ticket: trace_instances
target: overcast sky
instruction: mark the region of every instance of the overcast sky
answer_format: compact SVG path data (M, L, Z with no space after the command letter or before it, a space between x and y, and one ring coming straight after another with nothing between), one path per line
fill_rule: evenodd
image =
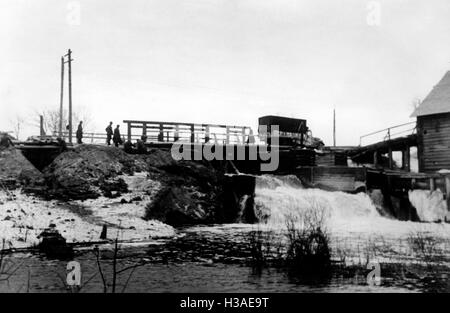
M424 98L450 67L450 1L395 0L383 1L348 0L275 1L259 0L100 0L80 1L42 0L36 1L0 0L0 130L13 130L12 122L18 115L27 118L20 137L38 133L36 111L59 107L60 58L70 47L73 51L73 102L75 110L89 111L93 120L87 130L103 131L109 121L120 122L125 119L176 121L257 126L257 117L273 114L307 119L314 135L322 138L326 144L332 144L332 109L337 108L337 144L342 145L357 145L360 135L389 126L410 121L413 98Z

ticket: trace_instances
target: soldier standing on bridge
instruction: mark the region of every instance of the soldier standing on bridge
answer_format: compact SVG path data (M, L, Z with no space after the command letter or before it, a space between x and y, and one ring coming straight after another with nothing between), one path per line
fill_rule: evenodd
M78 144L82 144L83 132L82 123L84 122L80 121L78 127L76 134L77 142Z
M111 145L111 140L113 135L113 131L112 126L113 122L110 122L106 129L106 133L107 137L106 141L108 146Z
M113 137L113 141L116 147L117 147L122 143L119 127L121 126L119 125L118 124L114 131Z

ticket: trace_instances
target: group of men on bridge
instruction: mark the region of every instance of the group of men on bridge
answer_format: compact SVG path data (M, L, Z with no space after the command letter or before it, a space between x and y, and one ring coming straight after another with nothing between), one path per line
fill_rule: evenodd
M121 137L119 127L120 129L120 125L117 125L113 132L113 130L112 126L113 122L110 122L108 126L106 128L106 137L107 135L106 142L109 147L111 144L111 139L112 139L115 146L117 147L121 144L123 143ZM80 121L76 132L77 143L82 145L83 133L83 123L84 122Z
M111 145L111 139L112 139L115 146L118 147L120 143L121 145L122 143L122 139L121 137L119 127L120 129L120 125L117 125L113 132L112 126L113 122L110 122L108 126L107 126L105 130L106 130L107 137L106 141L108 146Z

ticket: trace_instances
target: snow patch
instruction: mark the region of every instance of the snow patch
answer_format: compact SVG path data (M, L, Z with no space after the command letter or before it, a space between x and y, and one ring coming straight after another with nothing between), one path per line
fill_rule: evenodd
M103 225L108 225L108 238L113 239L119 234L119 239L126 241L146 241L154 238L171 237L175 235L175 230L170 226L155 220L144 220L146 202L150 202L161 186L159 182L148 179L146 173L141 173L131 176L125 175L121 176L129 186L130 192L119 198L113 199L102 197L83 201L79 200L62 203L55 200L47 201L25 194L18 190L12 191L0 190L0 240L5 239L7 244L5 248L13 247L18 248L34 246L39 243L37 236L52 223L56 225L56 229L66 238L67 242L90 242L99 240ZM120 203L123 198L126 203ZM132 200L139 197L141 200Z

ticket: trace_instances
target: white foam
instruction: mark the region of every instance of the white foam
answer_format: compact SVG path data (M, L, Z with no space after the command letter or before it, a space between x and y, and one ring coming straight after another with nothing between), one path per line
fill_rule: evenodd
M424 231L444 236L450 236L450 224L422 223L417 223L409 221L401 221L383 217L378 212L374 204L368 195L364 193L352 194L340 192L332 192L316 189L308 189L296 186L285 182L286 178L266 175L257 178L257 184L255 202L261 214L266 216L265 224L277 228L284 228L286 224L286 217L300 215L311 210L322 209L325 217L325 225L330 232L346 236L350 234L372 235L383 234L391 237L404 236L415 231L419 228ZM422 211L422 217L428 218ZM270 181L270 184L263 181Z
M408 192L408 196L411 203L416 209L418 215L421 221L430 222L439 221L443 221L448 213L446 202L443 193L439 190L432 191L424 190L413 190Z

